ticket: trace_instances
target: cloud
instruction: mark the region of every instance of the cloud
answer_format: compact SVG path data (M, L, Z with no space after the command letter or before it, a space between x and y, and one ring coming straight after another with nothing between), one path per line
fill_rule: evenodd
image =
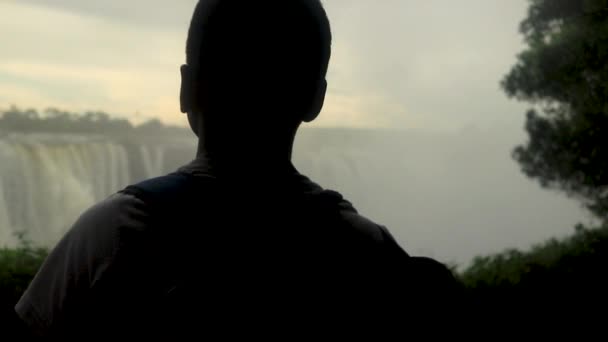
M338 88L347 84L357 86L356 96L371 91L384 94L387 100L408 109L407 116L394 115L389 119L395 126L410 127L408 121L421 123L425 126L446 129L475 122L491 122L499 120L521 120L521 107L509 102L499 88L499 81L515 60L515 54L523 48L521 39L517 33L518 22L524 18L527 1L467 0L455 2L439 0L385 0L381 1L325 1L333 26L335 41L348 45L348 50L336 50L334 61L339 64L342 60L349 59L350 72L343 72Z
M175 0L171 1L163 0L131 0L127 1L121 0L88 1L76 0L20 0L20 3L34 5L49 8L55 10L64 11L83 16L97 17L111 22L115 22L137 26L144 26L167 29L168 28L181 28L189 23L190 17L197 0Z
M2 41L0 61L31 61L77 65L100 66L109 68L134 67L163 67L170 63L184 60L186 32L177 32L152 28L142 28L126 24L111 23L94 17L85 17L73 13L48 9L41 7L10 3L0 3L0 8L5 13L10 13L0 23Z
M138 111L152 117L158 117L167 122L182 123L183 119L178 114L179 65L184 61L184 49L185 33L177 34L172 32L153 29L143 30L128 25L120 26L95 18L84 17L70 12L52 10L35 6L0 4L0 10L12 14L0 23L0 37L5 36L0 57L0 86L4 91L0 98L5 104L12 103L22 106L33 107L53 106L76 111L91 109L98 109L125 116ZM14 32L19 32L19 39L9 39Z
M324 112L315 125L382 126L434 129L451 129L482 122L486 123L523 121L523 106L508 101L497 85L501 77L515 61L514 56L522 47L516 28L525 13L526 1L472 0L453 2L441 0L394 0L372 1L326 0L325 4L334 30L334 50L328 78L330 87ZM138 111L176 123L183 122L183 118L177 114L178 68L184 60L184 47L188 26L195 0L117 0L95 1L67 0L22 0L0 3L0 11L7 14L0 23L0 70L0 84L3 88L30 85L38 96L23 106L36 106L41 97L61 108L78 108L86 102L110 112L131 113ZM11 98L6 90L2 98Z
M26 63L0 63L0 85L9 90L0 97L3 102L26 106L33 106L31 102L38 103L42 106L57 106L57 102L67 103L70 110L83 111L93 109L107 110L108 104L111 104L113 113L128 117L131 113L139 112L144 113L148 117L158 117L168 122L180 123L182 118L178 115L177 98L177 72L171 73L141 69L134 69L124 70L99 67ZM170 80L174 81L171 93L166 85ZM1 82L7 78L10 82ZM5 94L12 94L10 98Z

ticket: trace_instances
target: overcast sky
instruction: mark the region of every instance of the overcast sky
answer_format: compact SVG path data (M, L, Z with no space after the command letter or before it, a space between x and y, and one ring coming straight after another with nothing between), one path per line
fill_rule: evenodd
M470 126L522 126L524 105L507 100L497 84L515 60L515 54L523 48L517 28L526 11L526 0L324 0L334 33L334 49L328 78L330 89L325 111L316 125L331 126L384 126L433 130L450 130ZM178 107L179 64L183 63L186 34L195 0L0 0L0 107L5 108L11 104L41 109L50 106L76 111L96 109L131 118L136 121L151 117L160 117L164 122L183 123Z

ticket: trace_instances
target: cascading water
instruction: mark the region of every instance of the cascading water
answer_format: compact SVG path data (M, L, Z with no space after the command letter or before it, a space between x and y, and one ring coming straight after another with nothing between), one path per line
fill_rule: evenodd
M59 139L49 140L42 136L23 136L15 135L0 140L0 245L14 245L16 232L26 232L28 238L35 243L47 245L55 242L83 210L129 183L131 179L127 153L124 147L118 144L102 140L86 140L63 136Z
M0 241L13 242L15 237L10 234L11 232L9 218L9 214L7 205L6 200L4 196L4 189L1 177L0 179L0 237Z
M164 165L165 149L161 146L152 146L140 145L140 152L142 157L142 161L144 168L146 178L155 177L161 175L164 171Z

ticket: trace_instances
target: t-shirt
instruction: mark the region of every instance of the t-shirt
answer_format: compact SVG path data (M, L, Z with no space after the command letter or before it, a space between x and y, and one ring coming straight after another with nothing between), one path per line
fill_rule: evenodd
M356 296L363 296L365 289L357 284L382 282L365 270L367 250L381 250L390 260L408 257L385 228L360 215L347 200L340 200L335 209L351 237L342 238L342 233L328 233L332 228L313 223L316 213L303 211L283 202L287 192L278 189L289 188L313 198L324 193L322 188L295 170L280 187L267 183L254 187L245 194L238 194L238 189L225 189L225 201L212 210L205 207L189 206L189 213L200 209L201 213L182 220L163 221L165 226L175 224L173 231L188 226L178 238L190 252L182 255L179 247L165 251L163 246L145 247L154 257L131 257L141 252L124 241L146 231L159 222L158 210L133 194L119 192L94 205L83 213L51 252L15 308L16 312L36 334L47 336L64 336L69 331L77 331L76 326L94 326L94 320L104 320L122 313L140 316L152 301L149 311L156 309L152 299L143 295L141 301L132 299L160 280L164 273L154 274L158 260L169 269L174 267L169 261L188 265L190 271L201 279L208 295L195 309L214 308L209 314L218 320L235 321L246 313L251 319L264 316L265 309L275 312L272 319L288 315L289 307L311 305L316 300L323 301L334 300L337 293L343 293L346 301L358 302ZM204 161L196 160L178 170L194 177L215 178ZM329 286L347 268L352 274L361 273L330 295L322 297L317 289ZM147 281L139 281L138 270L152 270L144 276ZM121 263L131 263L129 271L120 273ZM104 289L128 292L123 298ZM370 288L372 298L381 296L377 289ZM100 333L109 328L101 323L95 330ZM127 305L139 308L138 312L128 313ZM296 297L302 299L296 306L292 299ZM162 253L181 256L172 259ZM169 286L165 293L171 293L175 286ZM349 293L349 287L360 294ZM108 304L103 311L99 307ZM122 256L130 253L129 259Z

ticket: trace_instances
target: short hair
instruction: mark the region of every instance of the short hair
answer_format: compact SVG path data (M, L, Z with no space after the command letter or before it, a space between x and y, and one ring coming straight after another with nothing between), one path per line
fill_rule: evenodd
M331 53L331 30L327 15L320 0L199 0L193 15L189 30L186 49L187 64L195 70L203 70L219 81L226 77L226 73L235 72L235 77L247 77L250 73L261 72L265 78L278 78L280 82L297 83L299 87L325 78ZM239 65L246 69L244 74Z

